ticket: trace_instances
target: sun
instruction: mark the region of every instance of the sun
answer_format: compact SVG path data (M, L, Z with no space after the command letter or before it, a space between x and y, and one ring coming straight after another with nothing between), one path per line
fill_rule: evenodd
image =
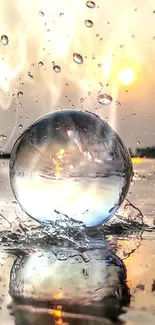
M120 82L125 85L129 85L133 82L135 78L135 74L133 70L134 69L129 68L125 68L121 70L118 75Z

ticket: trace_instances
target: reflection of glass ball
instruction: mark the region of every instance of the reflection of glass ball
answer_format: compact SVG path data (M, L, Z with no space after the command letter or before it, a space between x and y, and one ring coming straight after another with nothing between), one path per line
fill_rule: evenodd
M92 315L101 317L105 316L111 318L116 318L120 312L123 306L128 304L129 300L129 291L126 285L126 270L122 261L115 255L109 252L108 249L99 248L88 250L82 252L76 249L51 246L50 251L38 251L23 255L17 258L12 268L10 276L10 294L15 303L19 303L21 307L23 306L28 311L32 301L36 308L41 307L47 308L59 305L63 307L63 311L70 313Z
M15 196L20 205L26 213L36 220L46 223L56 220L57 216L61 214L82 222L87 226L97 226L108 220L116 211L126 196L130 183L132 172L132 164L127 150L119 137L106 122L96 115L88 112L84 112L76 110L63 110L44 116L29 127L19 138L14 145L11 156L10 165L10 176L12 188Z

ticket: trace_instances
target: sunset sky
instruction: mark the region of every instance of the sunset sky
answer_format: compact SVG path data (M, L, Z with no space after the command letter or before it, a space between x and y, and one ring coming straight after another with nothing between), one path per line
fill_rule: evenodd
M19 1L1 0L0 23L0 72L0 133L6 137L1 137L0 145L3 152L9 152L15 140L22 131L36 119L45 114L62 108L67 109L82 108L96 113L107 120L120 135L126 144L134 148L138 145L142 146L155 144L155 79L154 75L155 63L155 4L154 0L147 1L143 0L120 0L116 1L94 0L95 8L89 8L84 0L56 0L35 0ZM97 99L99 94L109 94L113 100L109 105L99 104ZM73 53L82 55L83 61L80 65L73 60ZM126 71L127 76L121 77L121 70ZM58 72L53 68L54 64L59 66ZM130 85L124 85L124 80ZM7 41L3 35L8 37Z

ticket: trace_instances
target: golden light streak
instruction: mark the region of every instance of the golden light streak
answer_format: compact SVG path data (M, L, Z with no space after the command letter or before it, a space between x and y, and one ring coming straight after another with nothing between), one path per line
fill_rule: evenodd
M65 150L64 149L60 149L57 154L57 157L60 159L62 159L63 155L65 152Z
M110 56L106 58L106 59L103 63L103 67L102 72L103 70L103 76L108 79L110 75L112 67L112 57L110 54Z
M57 160L54 158L53 157L53 161L56 167L56 177L60 178L58 177L60 177L61 170L62 172L61 161ZM65 150L64 149L60 149L56 154L56 155L58 159L62 160L63 156L63 155L65 152Z
M134 163L143 163L145 160L145 158L133 157L135 158L131 158L133 164Z

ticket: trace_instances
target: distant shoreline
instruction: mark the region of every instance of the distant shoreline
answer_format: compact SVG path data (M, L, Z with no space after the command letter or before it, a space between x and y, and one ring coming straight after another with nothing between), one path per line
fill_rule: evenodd
M143 149L142 147L142 152L140 148L136 149L139 151L134 154L130 148L129 147L129 152L132 159L155 159L155 149L154 149L152 154L152 149L151 151L150 149L151 152L145 152L145 155ZM11 155L10 153L1 153L0 155L0 159L10 159ZM148 151L146 150L148 149L144 148L145 151Z

